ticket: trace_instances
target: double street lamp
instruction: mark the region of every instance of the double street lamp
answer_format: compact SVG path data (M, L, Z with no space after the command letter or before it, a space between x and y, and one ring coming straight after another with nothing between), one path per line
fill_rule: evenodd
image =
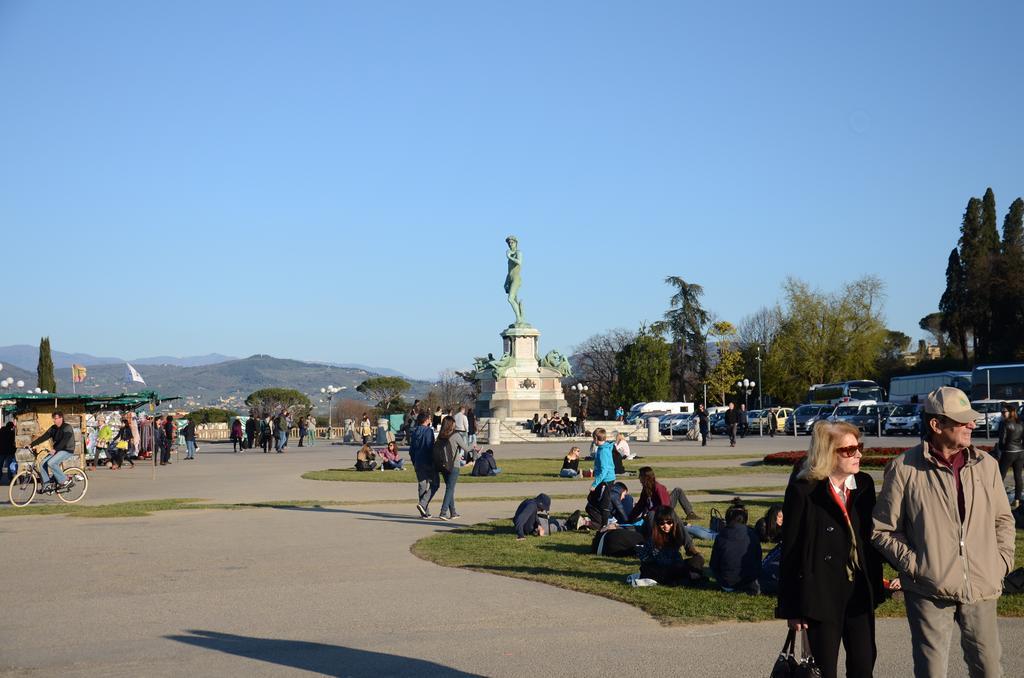
M329 385L320 389L321 394L325 395L328 404L329 422L326 439L332 438L333 418L333 397L338 393L348 388L344 386L336 387L333 385ZM324 402L323 398L320 402Z
M586 415L589 386L582 383L577 383L569 388L577 395L578 405L578 411L577 424L583 430ZM582 430L578 434L583 435Z
M753 391L756 386L756 382L745 378L736 382L737 390L744 395L744 406L749 409L748 400L749 396Z

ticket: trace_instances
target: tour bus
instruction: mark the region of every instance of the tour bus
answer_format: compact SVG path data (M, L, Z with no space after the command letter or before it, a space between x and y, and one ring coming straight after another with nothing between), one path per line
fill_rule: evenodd
M1024 364L1000 364L998 365L980 365L975 367L972 373L971 400L1017 400L1024 399Z
M849 401L871 401L880 402L885 400L885 392L876 382L868 380L853 380L829 384L818 384L810 386L805 402L811 404L836 404Z
M971 373L963 371L947 371L943 372L922 374L893 377L890 382L889 401L895 403L924 402L928 394L937 389L944 386L951 386L962 390L966 393L971 393Z

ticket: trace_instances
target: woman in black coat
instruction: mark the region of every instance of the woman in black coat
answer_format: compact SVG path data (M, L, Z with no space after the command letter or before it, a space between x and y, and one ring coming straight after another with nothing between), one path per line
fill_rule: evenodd
M875 503L875 490L872 478L859 470L863 449L858 428L845 423L820 422L814 426L810 448L803 467L786 489L777 617L786 619L790 628L807 630L810 649L824 676L836 676L840 641L846 650L846 676L872 676L876 654L874 609L883 600L882 559L871 545L872 513Z

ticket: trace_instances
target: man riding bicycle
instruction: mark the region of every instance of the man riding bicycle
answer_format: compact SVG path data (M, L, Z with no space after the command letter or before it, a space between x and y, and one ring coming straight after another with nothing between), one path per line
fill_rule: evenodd
M42 491L50 491L55 489L50 483L50 473L52 473L57 489L63 490L71 483L61 468L61 463L67 459L75 456L75 443L74 430L71 425L65 423L63 415L60 411L53 413L52 418L54 423L45 433L29 444L33 447L47 440L52 440L53 452L37 464L42 480Z

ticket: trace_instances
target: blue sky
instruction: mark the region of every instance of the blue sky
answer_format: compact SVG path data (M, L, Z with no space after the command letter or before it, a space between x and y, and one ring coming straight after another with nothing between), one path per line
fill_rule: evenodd
M498 332L513 319L503 293L505 235L518 234L525 258L522 296L528 319L542 331L542 350L569 349L592 333L658 319L668 303L665 275L679 275L706 288L705 306L732 322L779 298L781 281L793 274L827 290L867 273L888 281L888 325L917 337L917 319L936 308L966 200L993 186L1001 214L1023 190L1019 35L1024 13L1020 3L860 3L516 2L70 2L0 0L0 226L9 299L0 344L35 343L48 333L55 349L107 355L256 354L390 366L421 378L501 347ZM44 300L60 300L63 311L45 310Z

